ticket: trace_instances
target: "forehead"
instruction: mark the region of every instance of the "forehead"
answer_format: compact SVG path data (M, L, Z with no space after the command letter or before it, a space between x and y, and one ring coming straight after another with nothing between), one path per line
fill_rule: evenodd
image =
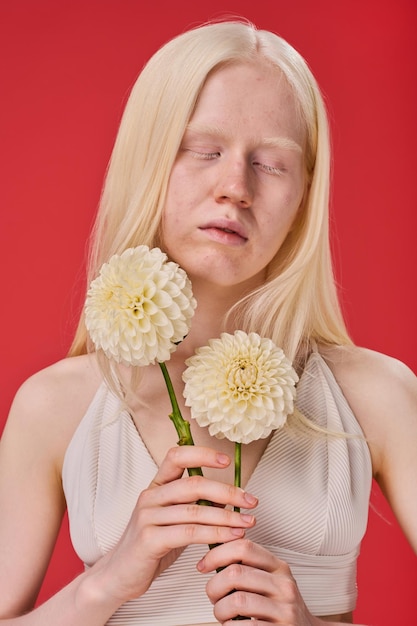
M190 120L190 127L211 126L226 132L251 133L269 136L275 136L283 133L300 145L304 144L304 127L300 119L299 110L293 91L281 70L265 59L254 62L242 62L226 65L212 72L207 79L199 95L196 106Z

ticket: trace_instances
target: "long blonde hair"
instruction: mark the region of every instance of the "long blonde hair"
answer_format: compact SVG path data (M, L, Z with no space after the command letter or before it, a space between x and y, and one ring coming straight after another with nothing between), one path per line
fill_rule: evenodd
M91 238L88 273L88 282L96 276L101 265L113 255L138 244L160 245L159 230L170 173L186 127L208 75L225 64L266 59L281 70L293 91L299 114L306 129L305 159L307 179L302 209L292 230L269 267L266 283L235 305L230 313L239 328L269 337L282 347L290 358L301 365L312 341L328 344L351 344L339 306L331 262L328 226L330 155L327 115L321 94L314 77L300 54L280 37L244 21L227 21L204 25L186 32L167 43L146 64L133 88L126 106L107 172L99 209ZM82 315L69 355L81 354L90 349Z

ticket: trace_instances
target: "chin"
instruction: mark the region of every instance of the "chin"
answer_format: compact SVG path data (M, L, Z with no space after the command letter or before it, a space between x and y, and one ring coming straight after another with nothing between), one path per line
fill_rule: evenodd
M265 274L263 272L254 276L241 275L236 274L230 275L220 268L214 268L203 273L189 273L188 275L192 283L193 287L202 289L206 286L208 288L226 289L229 296L233 289L236 299L245 295L264 284L265 280Z

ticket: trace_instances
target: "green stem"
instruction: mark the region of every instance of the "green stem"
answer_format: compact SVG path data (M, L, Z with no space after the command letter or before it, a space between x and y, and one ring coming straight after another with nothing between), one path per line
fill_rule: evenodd
M234 453L234 486L241 488L241 454L242 446L241 442L235 442ZM233 621L246 620L250 618L238 615L233 618L232 617ZM240 507L234 507L234 511L240 512Z
M159 364L162 371L167 388L172 408L172 412L169 416L175 427L179 439L177 443L181 446L184 445L194 445L189 422L183 418L177 401L176 396L168 370L164 362ZM190 476L197 475L203 476L201 467L189 468L187 470Z
M194 445L189 422L183 419L176 397L176 396L168 370L164 362L159 363L166 384L172 408L172 412L169 416L174 425L179 438L178 445ZM241 443L235 442L235 472L234 485L240 487L241 485ZM201 467L195 468L187 468L188 474L191 476L195 475L204 476ZM213 506L212 502L205 500L199 500L198 505ZM249 618L240 616L236 616L233 620L245 620ZM213 549L217 544L210 544L208 548ZM234 511L240 511L240 507L234 507ZM217 568L218 572L224 568Z
M241 449L242 445L241 442L235 442L234 469L234 486L241 488ZM240 507L234 507L234 511L240 512Z
M172 412L169 416L174 425L179 438L178 445L194 445L190 427L190 423L183 418L177 401L175 391L167 368L164 362L159 363L166 384L172 408ZM201 467L195 467L193 468L187 468L188 476L204 476ZM208 506L213 505L209 500L199 500L197 504Z

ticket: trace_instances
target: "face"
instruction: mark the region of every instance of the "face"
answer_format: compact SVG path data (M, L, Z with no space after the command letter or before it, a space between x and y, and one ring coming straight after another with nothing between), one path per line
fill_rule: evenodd
M297 118L292 93L280 71L263 63L230 65L217 71L208 78L186 130L170 178L162 222L163 248L172 260L180 264L188 274L195 289L201 285L210 284L247 291L261 284L265 278L266 267L275 255L292 227L303 196L305 180L303 153L304 132Z

